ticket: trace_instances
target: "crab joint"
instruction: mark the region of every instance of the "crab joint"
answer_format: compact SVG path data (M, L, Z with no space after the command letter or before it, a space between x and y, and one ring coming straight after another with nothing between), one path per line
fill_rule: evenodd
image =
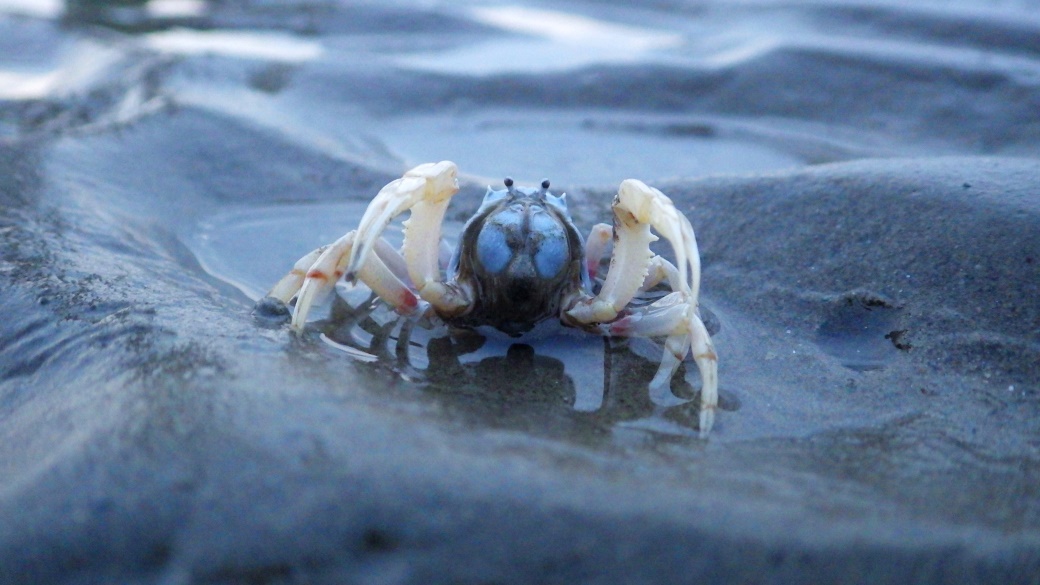
M329 275L324 272L320 270L315 269L307 273L306 277L310 279L325 280L329 280Z

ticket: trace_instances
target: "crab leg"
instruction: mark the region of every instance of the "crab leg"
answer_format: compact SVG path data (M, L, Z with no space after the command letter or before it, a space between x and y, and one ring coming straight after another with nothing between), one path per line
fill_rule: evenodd
M622 182L613 204L615 241L610 268L597 297L578 301L566 314L570 319L584 324L612 322L641 288L666 278L675 292L612 323L608 329L613 335L667 336L662 362L651 384L651 390L666 388L679 365L691 349L702 377L700 424L702 436L706 436L713 425L717 396L717 360L711 340L698 314L700 259L693 228L667 196L637 180L629 179ZM670 242L677 263L673 266L664 259L656 259L648 246L657 239L650 231L651 226Z
M302 328L313 305L333 289L337 280L343 273L343 268L355 241L356 233L352 231L335 242L312 251L299 260L291 271L272 288L268 295L287 303L295 296L297 300L293 313L292 327L298 330ZM403 260L387 242L379 238L374 245L376 253L367 260L358 273L358 278L371 288L373 292L404 316L416 313L422 304L403 281Z
M605 326L605 330L612 336L626 336L659 337L686 331L685 323L688 318L689 304L681 292L673 292L644 307L629 310L626 315Z
M318 258L329 246L326 245L310 252L298 260L289 273L277 282L267 294L267 296L275 298L287 304L296 296L303 284L308 270L315 262Z
M610 324L607 330L610 335L652 337L667 335L664 352L660 366L649 386L652 393L668 390L673 376L679 365L691 350L702 379L699 425L701 437L706 437L712 428L718 400L717 381L717 358L712 341L701 319L680 292L674 292L647 306L633 310L628 314Z
M388 224L399 214L411 210L411 216L404 224L404 241L402 253L409 277L422 298L433 305L443 314L459 313L470 306L469 291L460 286L444 283L439 263L441 224L450 199L458 190L456 165L448 161L419 165L405 173L403 177L388 184L380 191L367 208L359 226L355 243L345 263L345 278L351 283L358 277L360 268L364 266L374 244Z
M667 281L674 291L676 287L674 283L679 282L680 277L677 268L670 262L660 256L654 256L651 260L647 274L639 290L642 291L647 291L663 281Z
M701 400L699 418L700 435L705 438L713 427L715 412L718 402L718 358L712 341L703 322L698 315L693 314L689 322L690 329L689 336L691 344L690 348L702 379Z
M590 278L594 279L597 275L601 261L613 237L613 228L607 224L601 223L593 226L585 243L585 250L586 268Z

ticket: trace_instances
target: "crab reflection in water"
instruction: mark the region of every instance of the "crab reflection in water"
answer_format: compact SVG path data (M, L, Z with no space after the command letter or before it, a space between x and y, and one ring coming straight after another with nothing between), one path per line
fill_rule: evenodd
M659 436L698 437L699 390L686 379L688 362L683 362L666 392L647 393L647 384L657 370L660 344L643 338L594 337L550 321L519 339L506 336L490 328L450 330L442 325L430 326L399 316L361 285L333 298L329 318L310 323L327 345L360 361L376 363L429 392L450 399L455 409L467 412L481 422L493 421L494 425L529 430L550 420L567 419L572 432L588 428L585 422L599 429L624 428L651 432ZM712 313L702 308L709 334L715 334L720 326ZM718 406L724 410L735 410L735 398L723 392Z

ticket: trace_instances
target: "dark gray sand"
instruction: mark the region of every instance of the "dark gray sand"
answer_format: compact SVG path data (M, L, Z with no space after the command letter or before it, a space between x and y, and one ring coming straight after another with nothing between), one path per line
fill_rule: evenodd
M747 5L580 3L569 5L566 34L544 24L561 18L531 8L392 3L369 6L211 4L204 12L166 13L93 2L74 2L66 15L0 6L0 256L0 583L918 583L1040 583L1040 62L1040 23L1023 7L851 8L842 3ZM717 318L721 408L710 439L697 439L695 403L663 406L646 395L660 347L563 333L523 345L422 336L405 358L392 351L401 327L376 314L364 341L340 300L300 337L251 315L252 303L303 253L351 228L372 193L412 164L447 157L467 174L448 221L449 234L475 207L486 184L509 174L529 183L548 175L567 192L581 229L608 218L612 184L634 175L668 192L697 229L703 263L702 304ZM368 342L375 361L358 360L319 339L320 332ZM689 363L672 391L689 400L701 381Z

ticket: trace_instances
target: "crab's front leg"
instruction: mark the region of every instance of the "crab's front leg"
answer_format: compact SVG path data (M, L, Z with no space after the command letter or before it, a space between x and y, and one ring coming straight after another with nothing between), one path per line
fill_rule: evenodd
M700 428L702 436L707 435L712 427L717 400L717 359L712 342L699 316L698 301L700 274L700 258L692 226L665 195L637 180L629 179L622 183L613 204L614 216L614 249L607 275L598 295L578 300L565 314L565 319L578 324L611 323L610 332L615 335L667 336L665 352L660 367L651 384L653 388L666 388L679 365L691 349L702 377ZM647 282L655 278L649 273L654 255L649 246L657 237L650 232L651 226L671 243L676 260L674 268L662 260L655 268L668 273L667 278L674 292L650 305L617 320L619 314Z
M441 224L450 199L458 190L456 165L449 161L421 165L409 171L400 179L393 181L381 190L369 205L359 225L354 243L345 264L345 278L351 283L359 276L383 230L399 214L411 209L411 216L404 224L404 241L401 252L408 276L421 298L433 305L441 316L462 314L472 306L472 291L459 284L445 282L440 269L440 252Z

